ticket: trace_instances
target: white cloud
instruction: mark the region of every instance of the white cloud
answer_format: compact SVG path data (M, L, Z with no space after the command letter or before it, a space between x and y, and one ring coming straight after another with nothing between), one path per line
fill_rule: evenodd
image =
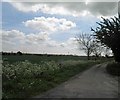
M2 40L7 41L12 41L16 42L17 40L21 41L24 40L25 37L23 32L21 32L17 30L12 30L10 31L2 31Z
M45 32L40 32L42 33L35 34L31 33L31 34L26 35L25 41L30 44L32 43L33 44L38 44L39 42L39 44L47 40L49 40L48 34Z
M8 42L12 43L21 44L26 44L24 43L29 42L33 44L33 43L37 42L41 42L49 39L48 36L48 34L44 32L36 34L30 33L31 34L26 34L17 30L11 30L9 31L2 31L2 35L1 33L2 37L2 42L6 42L10 43Z
M67 42L68 44L77 45L77 41L76 38L72 37L73 38L69 38Z
M52 7L47 4L37 4L31 7L33 8L31 10L34 12L40 12L40 11L44 13L50 14L54 14L67 15L71 15L71 14L68 10L61 6L58 6Z
M75 39L76 38L71 38L66 41L62 42L58 42L54 40L51 39L47 33L39 33L35 34L31 33L30 34L26 34L17 30L14 30L6 31L5 30L1 32L3 33L1 34L3 38L2 39L2 50L5 51L13 51L15 52L19 50L23 52L36 53L42 53L59 54L68 54L69 51L69 54L78 54L82 55L83 53L83 51L79 51L77 47L77 45Z
M29 27L39 31L56 32L54 31L64 31L70 29L77 26L76 25L76 24L71 21L67 21L66 19L60 19L53 17L49 18L51 17L46 18L44 17L35 17L34 19L26 21L27 22L23 22L27 28L28 27Z
M52 3L37 3L39 2L35 3L36 2L32 3L33 2L26 3L24 2L20 3L16 3L15 2L11 3L11 4L20 11L27 12L41 12L49 14L54 14L67 15L78 16L82 16L87 14L91 14L95 16L110 16L115 15L117 14L118 6L117 2L91 2L87 3L87 4L86 6L86 2L75 2L63 3L65 2L59 3L56 2ZM88 12L90 13L85 13Z

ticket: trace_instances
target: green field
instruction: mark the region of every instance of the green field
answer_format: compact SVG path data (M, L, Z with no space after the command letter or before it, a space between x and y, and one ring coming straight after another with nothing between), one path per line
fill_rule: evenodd
M31 97L44 92L54 87L55 87L63 82L64 82L70 78L71 77L91 67L96 64L101 63L105 61L105 58L102 58L102 60L90 60L88 61L86 57L74 56L68 55L70 56L54 56L46 55L42 56L38 55L5 55L1 58L3 59L2 69L3 71L2 76L3 94L3 98L20 98Z
M71 56L73 55L66 56L60 55L62 56L55 55L57 56L51 55L41 55L43 56L37 55L6 55L2 56L2 59L9 62L9 63L20 62L18 61L23 61L27 60L33 63L40 63L42 61L52 61L50 60L59 61L74 60L87 60L87 57L83 56L82 57L80 56Z

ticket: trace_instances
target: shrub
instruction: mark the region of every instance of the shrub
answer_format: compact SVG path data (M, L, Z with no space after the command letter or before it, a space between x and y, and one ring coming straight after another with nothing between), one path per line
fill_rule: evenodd
M112 75L119 76L120 76L120 63L114 62L110 63L109 63L106 68L107 72Z

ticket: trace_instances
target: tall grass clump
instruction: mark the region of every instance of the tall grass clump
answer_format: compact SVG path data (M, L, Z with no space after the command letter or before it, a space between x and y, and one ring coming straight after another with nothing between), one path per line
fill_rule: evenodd
M16 80L22 78L30 78L43 77L41 76L45 73L48 73L57 69L59 69L59 68L55 62L54 61L48 62L41 62L41 64L33 64L28 61L23 61L25 62L19 62L12 64L6 63L8 64L3 64L3 70L2 68L3 72L3 79L10 80Z
M2 65L3 75L2 73L3 87L3 97L7 98L12 97L23 97L29 95L29 92L27 95L26 93L31 90L32 91L31 89L33 88L38 87L36 86L41 87L39 86L37 85L39 85L43 82L43 78L45 81L45 79L49 80L49 74L53 74L55 70L57 70L60 68L57 65L54 61L48 62L41 62L41 64L33 64L28 61L23 61L25 62L19 62L12 64L6 63ZM33 90L34 93L34 89Z

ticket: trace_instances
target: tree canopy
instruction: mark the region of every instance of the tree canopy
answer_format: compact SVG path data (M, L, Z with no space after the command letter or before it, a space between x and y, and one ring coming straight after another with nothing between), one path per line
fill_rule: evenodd
M120 62L120 19L116 17L110 18L111 19L106 19L102 17L102 21L96 23L99 25L96 29L91 28L92 31L94 31L96 38L98 41L99 42L100 42L104 45L109 46L107 47L111 48L112 51L114 55L115 61Z

